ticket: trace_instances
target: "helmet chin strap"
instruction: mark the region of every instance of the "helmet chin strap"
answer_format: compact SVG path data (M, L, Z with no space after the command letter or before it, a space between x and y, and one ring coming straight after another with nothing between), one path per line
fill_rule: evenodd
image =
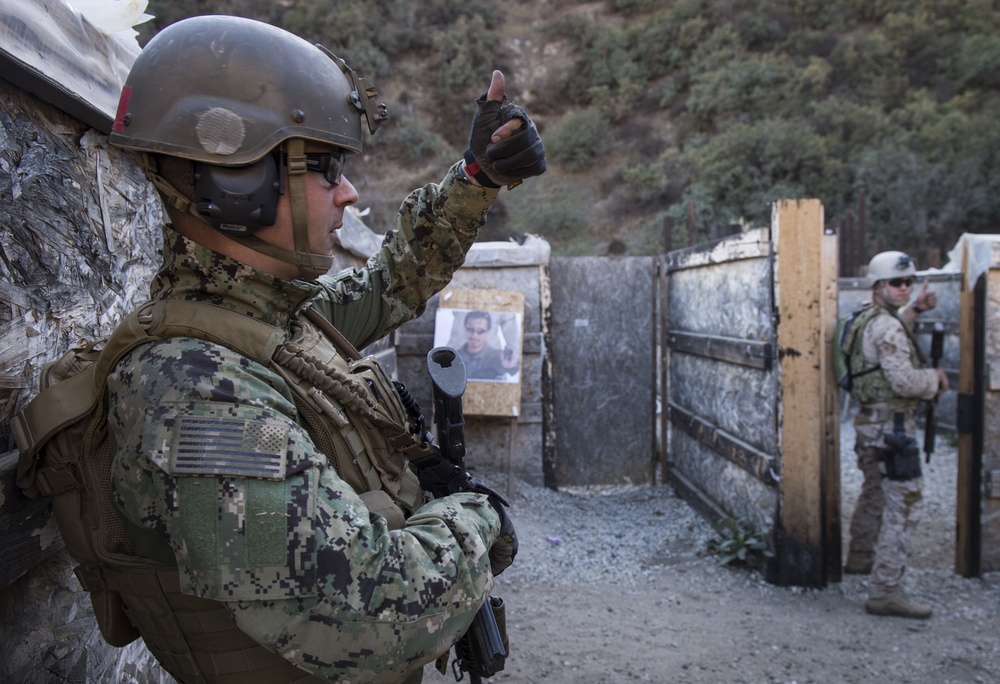
M314 281L333 267L333 257L309 252L309 237L305 190L306 159L303 139L292 139L287 142L286 166L292 222L294 250L289 250L265 241L255 235L229 236L251 250L297 267L300 279ZM147 176L172 207L192 215L204 222L204 217L198 213L196 204L184 196L170 183L159 175L154 162L146 155L142 155Z

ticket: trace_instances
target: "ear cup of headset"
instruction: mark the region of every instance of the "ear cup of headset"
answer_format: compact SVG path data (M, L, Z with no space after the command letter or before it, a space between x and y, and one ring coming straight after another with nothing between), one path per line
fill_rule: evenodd
M275 223L278 198L281 193L278 165L273 155L268 154L253 164L239 167L227 167L195 163L193 171L198 213L210 224L224 233L235 236L248 235Z

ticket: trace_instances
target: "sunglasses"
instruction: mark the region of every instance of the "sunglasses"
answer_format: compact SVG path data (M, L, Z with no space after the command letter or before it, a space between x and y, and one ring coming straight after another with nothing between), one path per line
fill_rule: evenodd
M331 185L335 186L339 184L341 179L346 161L346 156L344 152L337 151L326 153L306 153L306 166L308 170L323 174L327 182Z
M889 285L895 288L899 288L904 286L912 287L915 281L915 278L895 278L887 281Z

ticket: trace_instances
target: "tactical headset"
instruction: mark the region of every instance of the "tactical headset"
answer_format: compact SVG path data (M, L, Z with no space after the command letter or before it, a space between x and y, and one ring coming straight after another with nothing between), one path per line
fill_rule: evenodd
M223 233L236 236L251 235L262 228L275 224L278 197L285 192L284 185L283 163L273 154L267 154L255 163L239 167L226 167L194 162L192 166L191 181L195 189L197 212L209 223Z

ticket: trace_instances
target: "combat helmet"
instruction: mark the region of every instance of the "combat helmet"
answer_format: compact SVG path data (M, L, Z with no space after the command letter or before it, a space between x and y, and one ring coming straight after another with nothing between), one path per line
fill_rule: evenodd
M869 286L874 286L878 281L910 276L916 276L917 271L914 259L902 251L886 251L875 255L869 262L867 273L867 281Z
M348 155L362 152L362 115L372 134L388 116L384 105L376 103L377 90L330 51L269 24L245 18L215 15L186 18L159 31L137 56L124 85L109 143L127 149L188 159L206 170L208 193L187 208L184 198L152 169L149 176L174 206L193 214L258 251L295 264L311 276L330 268L332 258L308 253L304 206L296 207L296 202L304 203L304 186L299 186L305 171L304 144L306 140L338 146ZM277 193L286 191L282 180L287 178L294 220L295 251L282 250L253 236L258 228L273 224L273 204L277 204ZM246 205L246 197L271 197L260 206ZM217 193L211 183L222 185Z

